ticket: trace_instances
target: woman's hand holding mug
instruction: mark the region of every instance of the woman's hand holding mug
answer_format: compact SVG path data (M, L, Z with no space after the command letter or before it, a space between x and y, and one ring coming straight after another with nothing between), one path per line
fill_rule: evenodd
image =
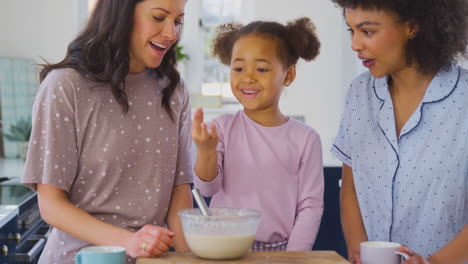
M401 264L430 264L430 262L422 256L412 251L406 246L402 246L397 249L397 250L407 255L409 257Z
M362 264L359 252L354 252L352 253L348 253L349 255L349 259L352 264Z

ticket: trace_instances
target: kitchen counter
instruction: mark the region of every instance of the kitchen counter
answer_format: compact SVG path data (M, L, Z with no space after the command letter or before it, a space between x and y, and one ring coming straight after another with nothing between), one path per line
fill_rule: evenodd
M2 227L7 223L14 217L17 216L19 211L18 206L12 205L0 205L0 227Z
M173 252L165 254L161 257L157 258L140 258L137 260L137 264L185 264L189 263L208 264L218 264L222 263L229 264L288 264L348 264L350 263L334 251L290 251L272 252L262 251L260 252L249 252L248 255L240 259L232 260L226 260L222 261L218 260L209 260L198 258L191 253L175 253Z

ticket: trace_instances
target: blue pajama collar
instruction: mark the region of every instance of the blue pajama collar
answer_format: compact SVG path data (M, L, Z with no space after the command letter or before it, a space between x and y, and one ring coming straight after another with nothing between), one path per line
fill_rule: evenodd
M457 83L460 74L460 70L459 66L454 63L452 63L445 67L444 67L438 72L430 83L428 88L422 100L422 103L436 102L442 100L452 93ZM390 99L390 94L388 88L388 81L389 77L388 75L381 78L376 78L374 84L375 93L378 99L385 101Z
M379 121L379 126L382 131L394 150L398 156L399 148L398 143L400 138L414 129L420 122L422 113L421 108L425 103L430 103L442 100L448 97L454 90L458 81L460 73L460 68L455 64L450 64L446 67L445 67L439 71L431 82L418 108L406 123L402 129L399 137L397 137L395 123L395 119L393 105L388 86L388 80L389 76L374 79L374 89L376 97L381 101L380 111L377 112L377 118Z

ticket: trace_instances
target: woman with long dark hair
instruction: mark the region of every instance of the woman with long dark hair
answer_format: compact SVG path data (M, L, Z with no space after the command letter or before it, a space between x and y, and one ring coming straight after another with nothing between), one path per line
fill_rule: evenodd
M41 216L53 227L39 263L74 263L74 255L82 248L91 244L123 246L126 250L128 263L133 263L136 257L158 256L173 247L178 251L188 250L182 232L177 212L192 205L189 184L192 180L192 170L190 136L190 109L187 92L176 69L175 47L179 38L184 16L185 0L99 0L85 28L69 45L65 58L60 63L43 65L40 75L41 82L33 108L33 127L23 183L37 191Z

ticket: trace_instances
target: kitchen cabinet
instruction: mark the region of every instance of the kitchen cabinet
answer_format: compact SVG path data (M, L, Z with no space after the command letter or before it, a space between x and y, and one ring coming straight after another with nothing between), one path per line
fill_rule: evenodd
M17 206L12 206L0 205L0 264L15 263L15 258L17 241L18 227L17 223L18 219L18 214L19 210Z

